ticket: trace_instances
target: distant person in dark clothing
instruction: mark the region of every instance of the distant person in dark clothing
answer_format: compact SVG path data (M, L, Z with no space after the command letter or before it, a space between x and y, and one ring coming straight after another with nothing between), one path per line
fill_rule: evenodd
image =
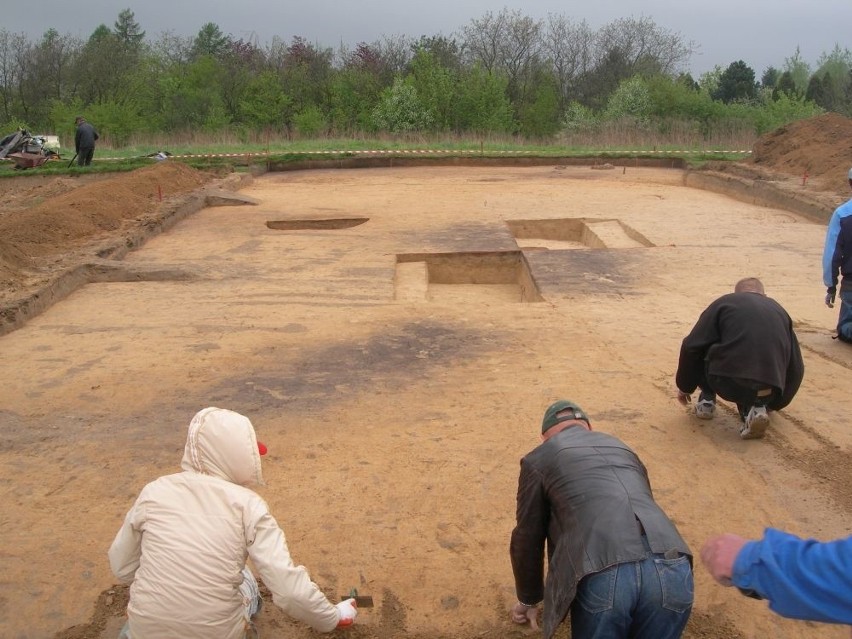
M75 121L76 125L75 142L75 151L77 155L77 162L78 166L89 166L91 163L99 135L93 126L89 123L81 116L77 116Z
M804 372L803 359L790 316L777 302L765 295L763 284L756 278L747 278L737 282L734 292L718 298L703 312L692 330L682 342L676 380L678 399L684 405L689 403L696 388L702 389L694 411L699 419L711 419L715 413L716 394L726 400L736 403L741 420L740 435L744 440L762 438L769 423L768 411L782 409L790 403L800 386Z

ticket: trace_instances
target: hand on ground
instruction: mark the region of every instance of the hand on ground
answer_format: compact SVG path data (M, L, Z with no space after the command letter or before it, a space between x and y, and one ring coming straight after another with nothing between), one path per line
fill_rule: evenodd
M524 624L529 623L533 630L538 630L538 624L537 620L538 614L538 610L537 606L529 607L519 602L512 607L511 616L513 622L517 624Z

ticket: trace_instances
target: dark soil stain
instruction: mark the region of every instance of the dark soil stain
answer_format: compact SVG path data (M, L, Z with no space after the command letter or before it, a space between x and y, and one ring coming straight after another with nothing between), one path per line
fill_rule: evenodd
M509 229L505 224L495 223L461 223L434 230L418 232L417 239L419 244L438 252L510 251L518 251L518 246Z
M224 380L210 390L209 403L253 415L266 408L280 408L283 403L298 410L313 411L370 388L393 389L402 387L422 378L437 368L448 368L500 347L500 335L426 321L388 328L363 339L356 339L313 350L305 349L299 352L297 360L290 354L285 356L272 347L258 354L256 372ZM281 360L281 369L273 371L259 364L262 360L273 361L277 358Z

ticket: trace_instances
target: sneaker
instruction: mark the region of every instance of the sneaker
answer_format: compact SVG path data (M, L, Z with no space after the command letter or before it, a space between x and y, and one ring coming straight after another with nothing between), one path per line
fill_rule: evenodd
M700 419L707 420L712 419L714 415L716 406L714 401L707 399L700 399L695 406L695 416Z
M765 406L753 406L749 411L740 430L740 437L743 439L759 439L763 437L769 424L769 417Z

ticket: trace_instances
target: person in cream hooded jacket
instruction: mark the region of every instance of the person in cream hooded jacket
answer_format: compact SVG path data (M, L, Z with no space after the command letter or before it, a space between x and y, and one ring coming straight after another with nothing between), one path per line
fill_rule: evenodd
M273 602L290 616L323 633L353 623L356 612L352 599L333 605L310 578L306 568L293 564L284 534L261 497L245 486L263 483L260 456L265 447L258 443L250 419L232 411L211 407L199 411L191 421L181 466L184 472L163 476L145 486L127 515L108 552L111 569L122 582L131 583L126 635L133 639L156 637L180 637L184 639L244 639L257 604L247 593L257 589L252 574L245 568L248 557L272 594ZM244 583L246 578L252 583L248 589Z

